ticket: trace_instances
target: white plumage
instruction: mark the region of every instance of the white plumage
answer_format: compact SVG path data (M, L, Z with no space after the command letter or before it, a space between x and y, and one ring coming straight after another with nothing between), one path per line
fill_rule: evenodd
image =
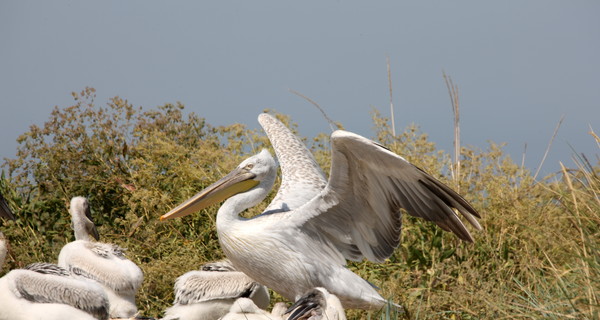
M401 207L411 214L434 222L444 230L451 231L464 241L474 240L458 216L458 212L477 229L482 229L475 218L480 216L461 196L428 174L377 143L353 133L337 130L331 136L332 159L329 181L325 177L312 155L295 135L280 122L268 114L260 114L259 119L274 147L282 170L282 182L279 191L264 213L249 219L239 216L242 211L257 204L264 199L274 184L277 170L277 163L266 150L245 160L228 175L164 215L161 220L187 215L226 199L217 214L217 229L222 249L236 268L290 300L295 301L311 288L322 287L338 297L345 308L378 309L386 303L373 286L346 268L346 260L368 260L380 262L391 255L399 243L401 227Z
M285 318L278 312L282 309L278 308L271 313L258 307L251 299L247 298L239 298L232 304L230 309L228 313L219 319L222 320L282 320Z
M65 269L53 264L45 263L36 263L21 269L12 270L0 279L0 320L55 320L72 319L85 320L108 319L108 299L103 289L95 282L75 278Z
M286 311L285 303L281 302L276 303L271 312L265 310L258 307L251 299L245 298L238 298L233 304L226 315L222 316L220 320L285 320L286 318L284 315Z
M92 221L88 200L83 197L75 197L71 200L70 211L76 240L64 246L59 255L58 264L69 270L75 275L82 278L91 279L99 283L106 292L110 303L110 316L114 318L128 318L134 316L137 312L135 300L135 295L143 280L143 274L141 269L124 255L124 250L116 245L91 241L90 234L98 241L98 234Z
M235 270L228 260L224 260L216 262L209 263L202 266L201 270L189 271L177 279L174 287L175 295L174 305L166 310L164 320L204 320L217 319L226 314L230 309L235 300L241 297L248 298L262 308L267 308L270 299L268 289L251 279L243 273Z

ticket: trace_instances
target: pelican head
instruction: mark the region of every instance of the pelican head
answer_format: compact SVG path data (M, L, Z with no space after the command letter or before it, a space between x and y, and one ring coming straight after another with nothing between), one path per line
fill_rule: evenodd
M237 195L246 197L246 201L239 201L244 207L240 211L254 206L264 199L272 187L276 177L277 164L271 154L265 148L261 152L243 161L232 171L224 177L170 211L160 217L161 221L174 218L181 217L197 212L207 207Z
M77 196L71 199L69 211L71 215L72 225L75 235L76 240L90 240L90 236L99 241L99 235L94 223L91 217L91 212L88 200L84 197Z

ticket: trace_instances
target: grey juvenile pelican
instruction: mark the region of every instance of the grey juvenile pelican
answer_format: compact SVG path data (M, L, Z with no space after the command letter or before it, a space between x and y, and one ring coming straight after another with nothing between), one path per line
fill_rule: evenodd
M34 263L22 269L12 270L0 279L0 320L53 320L72 319L85 320L108 319L108 302L106 294L99 285L91 281L81 280L73 278L69 271L53 264L45 263ZM5 240L0 232L0 257L6 250Z
M270 299L268 289L250 278L242 272L236 271L228 260L223 260L202 265L201 270L190 271L181 276L176 280L174 288L175 292L175 298L174 305L166 310L164 320L207 320L218 319L227 313L236 299L243 297L248 298L262 308L267 308Z
M92 242L90 236L97 240L99 236L95 226L91 219L90 205L85 197L73 197L69 208L76 240L67 244L62 248L58 258L58 264L79 277L95 280L103 287L107 294L110 304L110 316L114 318L128 318L134 316L137 312L135 301L135 295L143 280L142 270L134 263L126 258L123 249L113 244L97 242Z
M229 174L162 216L161 220L184 216L226 199L218 211L216 225L221 247L236 268L290 300L295 301L312 288L323 287L338 297L345 308L369 309L382 307L386 303L373 286L345 267L346 259L358 261L364 258L380 263L390 256L399 243L401 227L401 207L410 214L434 222L443 229L455 233L460 239L471 242L473 238L458 216L457 211L477 229L482 229L475 218L480 216L462 197L445 185L401 157L378 144L361 136L340 130L331 134L331 173L327 182L312 155L297 137L279 121L267 114L260 114L259 120L273 145L282 169L282 182L277 194L264 213L249 219L239 216L242 211L257 204L264 199L275 181L277 165L270 153L265 150L245 160Z

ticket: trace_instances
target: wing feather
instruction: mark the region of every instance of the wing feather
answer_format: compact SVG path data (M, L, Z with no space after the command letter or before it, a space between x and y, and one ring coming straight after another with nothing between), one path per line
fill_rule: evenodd
M175 304L181 304L183 305L213 300L228 299L236 299L240 297L249 297L252 293L258 289L260 285L243 273L236 271L223 272L207 271L190 271L181 276L176 280L175 287Z
M96 284L87 281L75 279L69 276L51 271L47 273L21 269L12 270L7 276L13 281L10 281L11 291L18 297L37 303L57 303L69 305L103 319L108 319L108 301L106 296L102 289Z
M301 140L282 123L274 117L266 113L259 115L258 120L269 138L274 148L282 173L282 178L281 185L276 195L273 200L269 205L266 211L287 211L295 209L306 203L321 192L327 183L325 176L312 154Z
M460 195L433 177L396 154L370 140L355 134L339 130L331 135L332 155L332 165L330 177L327 185L320 194L290 215L288 219L297 219L306 229L314 232L326 234L329 239L347 259L357 260L364 258L379 262L390 256L399 243L401 227L401 208L411 215L433 222L445 230L455 233L460 239L471 242L473 238L457 214L461 214L475 229L482 229L475 217L480 217L476 210Z
M143 272L136 264L124 257L123 253L119 247L111 244L77 240L64 246L59 256L59 265L68 269L75 274L85 278L92 279L100 283L117 292L135 292L140 287L143 280Z

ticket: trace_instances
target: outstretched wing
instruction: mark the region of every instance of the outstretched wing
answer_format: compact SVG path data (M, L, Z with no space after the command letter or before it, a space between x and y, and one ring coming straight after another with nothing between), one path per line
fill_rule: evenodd
M282 173L281 185L275 197L266 210L268 212L276 212L289 211L297 208L305 204L322 191L327 182L323 173L312 154L306 147L302 141L282 123L274 117L268 114L264 113L258 116L259 122L265 131L274 148Z
M331 172L327 187L315 198L289 217L295 219L305 219L303 227L310 234L320 234L338 249L347 259L358 260L365 258L373 261L380 262L389 257L398 245L401 228L401 207L410 214L435 223L443 229L455 233L460 239L471 242L473 238L458 216L457 211L476 229L482 229L475 217L480 217L476 210L460 195L433 177L396 154L376 143L363 137L349 132L338 130L331 135L332 155L332 163Z

